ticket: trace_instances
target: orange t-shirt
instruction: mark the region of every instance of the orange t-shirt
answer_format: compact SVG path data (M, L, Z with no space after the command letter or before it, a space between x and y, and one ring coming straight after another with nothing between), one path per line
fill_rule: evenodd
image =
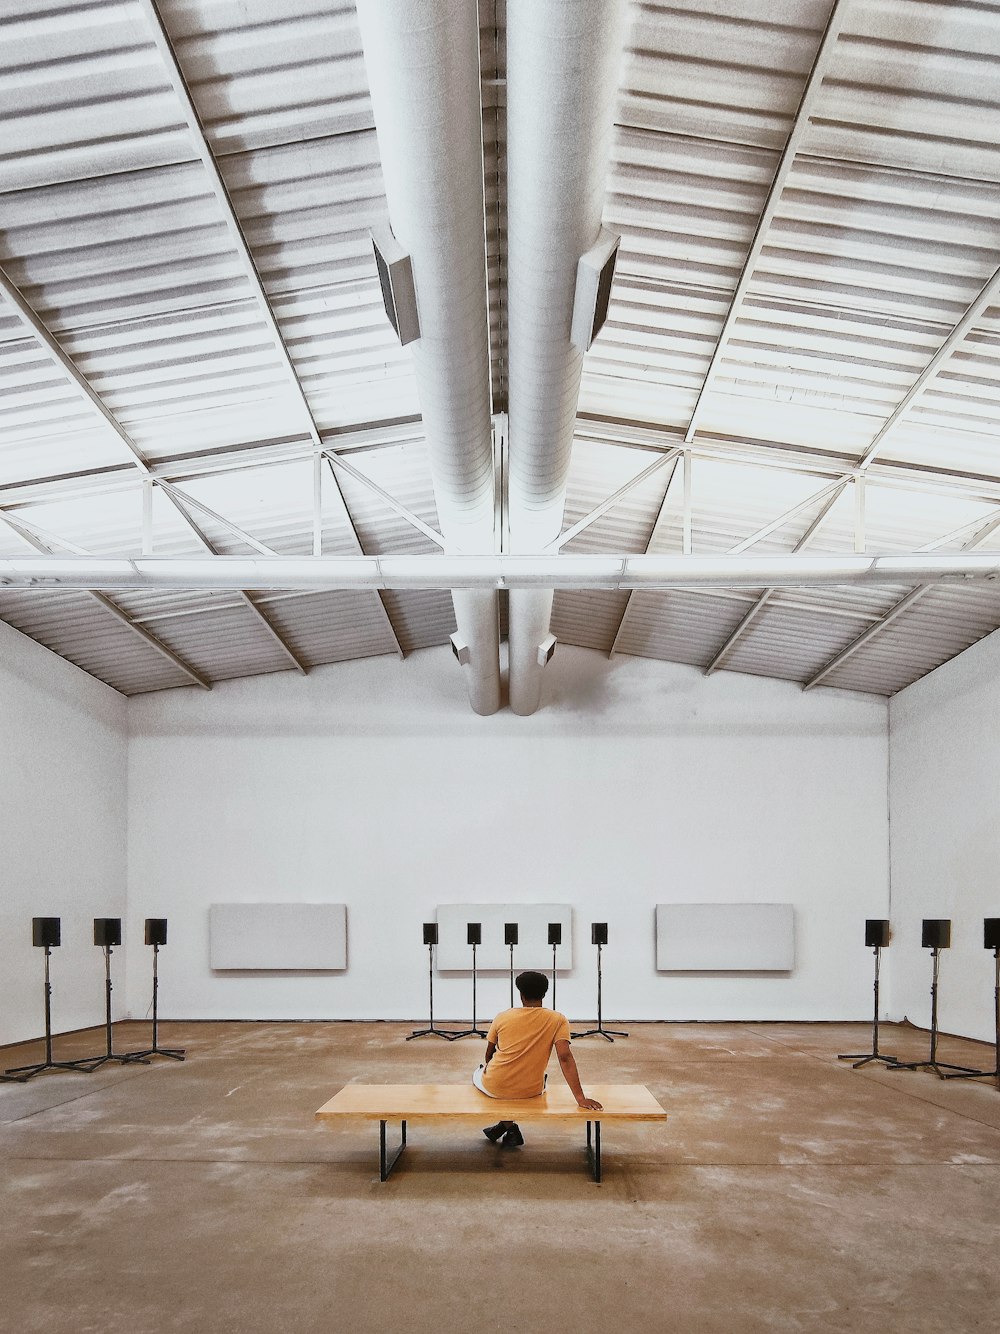
M570 1038L569 1021L561 1013L542 1007L521 1007L504 1011L495 1018L488 1032L487 1041L496 1045L497 1050L483 1072L482 1084L492 1096L500 1098L535 1097L543 1092L545 1071L555 1041Z

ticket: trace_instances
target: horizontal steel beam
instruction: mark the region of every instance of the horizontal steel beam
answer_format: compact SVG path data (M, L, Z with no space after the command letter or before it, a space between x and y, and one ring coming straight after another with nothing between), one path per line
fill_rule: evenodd
M43 556L0 559L0 586L28 588L72 587L104 590L141 588L269 590L374 588L383 589L519 588L594 589L663 589L683 587L791 587L811 585L894 584L1000 579L1000 553L914 553L905 555L785 556L542 555L419 555L319 557L143 557L124 559Z

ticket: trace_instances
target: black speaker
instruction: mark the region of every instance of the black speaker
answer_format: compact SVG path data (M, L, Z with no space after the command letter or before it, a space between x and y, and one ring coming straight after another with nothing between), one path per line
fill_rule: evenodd
M984 948L996 950L1000 948L1000 918L984 918Z
M592 924L592 944L605 946L608 942L608 927L606 922L596 922Z
M470 945L481 945L481 923L467 923L467 943Z
M890 924L888 919L867 919L865 926L865 946L870 947L888 947L890 938Z
M921 944L923 948L950 948L951 923L950 919L923 919Z
M508 946L518 944L518 923L506 923L504 930L504 943Z
M34 917L32 921L32 944L36 947L58 947L61 943L61 919L57 917Z
M438 945L438 923L423 923L423 944L427 946Z
M121 918L94 918L94 946L105 947L121 946Z
M147 918L145 922L145 944L149 946L164 946L167 942L167 919Z
M551 946L559 946L562 942L562 923L549 923L548 928L548 944Z

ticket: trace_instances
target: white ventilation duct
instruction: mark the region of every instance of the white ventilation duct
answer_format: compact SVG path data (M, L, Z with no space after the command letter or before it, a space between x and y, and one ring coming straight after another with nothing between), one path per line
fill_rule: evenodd
M478 11L470 0L358 0L357 4L392 230L397 242L410 256L421 336L411 345L441 530L450 553L487 553L495 551L494 473L491 430ZM498 597L494 591L453 592L458 638L468 648L466 670L472 707L479 714L495 713L500 703Z
M624 33L624 0L507 0L509 511L510 544L513 553L539 552L558 537L561 528L582 367L582 352L570 342L578 262L599 241ZM509 613L510 703L515 713L530 714L538 708L553 594L551 590L511 592Z

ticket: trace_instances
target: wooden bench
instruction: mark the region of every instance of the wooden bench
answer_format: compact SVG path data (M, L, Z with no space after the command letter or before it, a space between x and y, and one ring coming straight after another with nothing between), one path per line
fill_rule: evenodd
M378 1085L348 1084L315 1113L322 1122L350 1118L380 1122L380 1180L385 1182L405 1147L407 1122L457 1120L480 1125L501 1120L524 1122L584 1122L586 1126L586 1156L595 1181L601 1182L601 1121L649 1122L666 1120L667 1113L644 1085L588 1085L587 1094L603 1104L600 1112L580 1108L567 1087L551 1088L537 1098L518 1100L490 1099L470 1084ZM386 1153L386 1125L389 1120L401 1122L401 1143L389 1157Z

